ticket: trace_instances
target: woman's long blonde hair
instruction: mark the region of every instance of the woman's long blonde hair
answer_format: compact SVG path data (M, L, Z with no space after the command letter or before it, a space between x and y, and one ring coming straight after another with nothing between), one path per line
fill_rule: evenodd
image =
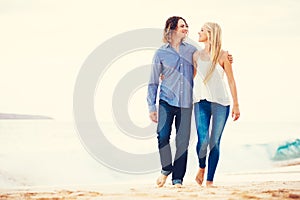
M221 47L222 43L221 32L222 34L221 28L217 23L209 22L208 22L204 24L203 29L204 27L207 31L208 35L208 41L210 46L209 51L210 49L210 54L211 66L204 80L205 85L211 77L213 72L215 69L221 53Z

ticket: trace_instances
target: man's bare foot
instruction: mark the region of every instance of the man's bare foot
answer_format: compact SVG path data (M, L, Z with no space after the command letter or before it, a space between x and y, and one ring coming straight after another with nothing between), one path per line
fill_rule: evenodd
M174 184L174 187L177 188L182 188L182 184L176 183L178 184Z
M206 181L206 187L216 187L213 185L213 181Z
M158 177L158 178L156 182L158 187L162 187L165 183L168 176L166 176L162 174Z
M198 172L195 179L197 183L201 186L203 182L204 178L205 168L199 168Z

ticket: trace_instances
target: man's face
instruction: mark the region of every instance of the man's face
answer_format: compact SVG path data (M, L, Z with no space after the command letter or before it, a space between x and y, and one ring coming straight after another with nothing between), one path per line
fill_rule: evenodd
M177 26L175 30L176 34L176 36L177 36L182 39L183 39L187 36L188 32L188 27L185 22L181 19L180 19L177 24Z

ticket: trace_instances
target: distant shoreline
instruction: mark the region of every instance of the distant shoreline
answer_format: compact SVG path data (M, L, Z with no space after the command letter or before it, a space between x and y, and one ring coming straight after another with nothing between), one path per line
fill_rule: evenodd
M0 120L5 120L14 119L18 120L19 119L29 119L27 120L35 119L48 120L52 120L54 119L48 116L36 115L19 114L5 113L0 113Z

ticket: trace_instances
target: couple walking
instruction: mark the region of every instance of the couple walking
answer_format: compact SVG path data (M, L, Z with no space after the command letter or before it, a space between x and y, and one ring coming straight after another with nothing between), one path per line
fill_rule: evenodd
M218 163L220 150L220 142L223 130L230 112L230 98L226 90L223 74L226 74L233 102L232 113L233 120L237 120L240 115L236 87L231 64L232 58L229 54L221 49L221 29L219 25L215 23L205 23L199 33L199 42L204 42L205 48L197 50L197 48L183 41L188 35L188 25L183 17L173 16L166 21L163 37L164 45L158 49L154 55L151 74L148 86L148 94L147 99L150 115L150 119L157 124L157 134L160 159L162 168L161 173L157 180L158 187L162 187L165 183L168 175L172 174L172 184L178 187L182 185L183 179L186 171L188 148L190 138L192 110L194 106L194 111L198 140L196 148L199 162L199 168L196 176L196 180L199 185L202 185L206 169L206 161L209 147L207 174L206 186L212 186L215 172ZM176 150L174 160L172 157L171 148L169 142L173 123L175 123L176 135L175 140ZM159 101L158 112L156 106L156 99L159 87Z

